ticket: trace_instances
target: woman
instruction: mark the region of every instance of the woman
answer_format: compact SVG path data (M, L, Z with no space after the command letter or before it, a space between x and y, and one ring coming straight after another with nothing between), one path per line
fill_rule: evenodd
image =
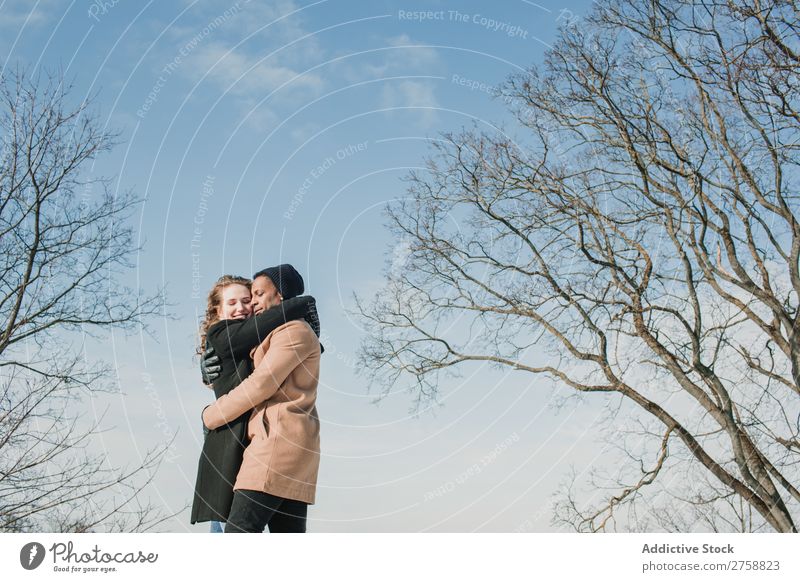
M198 352L202 354L208 346L213 347L221 362L221 374L213 383L216 399L228 393L252 372L253 366L250 354L272 331L289 321L313 316L315 300L311 296L296 297L252 317L251 280L241 277L226 275L219 279L209 293L205 318L201 325L201 340ZM242 461L243 452L247 444L247 423L250 415L249 411L225 425L206 433L199 465L190 523L206 521L227 521L233 497L233 486Z

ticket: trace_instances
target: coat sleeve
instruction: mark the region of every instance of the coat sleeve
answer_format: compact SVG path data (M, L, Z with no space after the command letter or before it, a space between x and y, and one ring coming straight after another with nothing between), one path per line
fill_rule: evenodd
M289 321L306 317L309 311L309 306L315 303L315 299L310 296L301 296L283 301L278 305L248 319L240 324L226 325L219 333L217 343L221 342L227 345L234 359L248 358L251 350L257 346L272 332Z
M274 395L289 375L319 348L318 339L307 323L303 321L292 321L274 332L270 340L270 344L263 359L253 373L235 388L204 409L203 414L203 423L210 429L214 429L232 421Z

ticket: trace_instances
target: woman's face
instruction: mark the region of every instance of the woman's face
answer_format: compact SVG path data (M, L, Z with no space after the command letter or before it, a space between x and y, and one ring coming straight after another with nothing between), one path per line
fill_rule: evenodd
M250 290L246 286L239 284L229 284L222 288L222 300L218 309L218 313L220 320L233 319L246 319L252 315L251 294Z

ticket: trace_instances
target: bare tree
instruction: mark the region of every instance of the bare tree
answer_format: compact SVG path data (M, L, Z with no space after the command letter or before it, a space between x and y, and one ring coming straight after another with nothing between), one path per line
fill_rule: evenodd
M520 121L521 138L478 128L444 136L428 160L427 171L409 175L409 198L388 208L390 226L408 253L404 265L389 272L387 285L371 304L358 304L372 331L360 349L363 366L389 387L410 374L422 398L435 396L440 372L472 360L544 376L606 402L623 465L616 471L593 475L594 493L605 491L603 501L579 501L574 482L567 485L554 519L580 530L641 529L795 532L800 508L800 286L798 201L800 46L796 1L604 0L583 21L566 24L542 65L509 78L499 93Z
M163 308L162 294L146 297L118 284L117 276L130 265L128 258L137 249L126 221L137 201L130 193L112 193L107 181L87 176L89 163L113 145L114 136L100 129L99 121L89 112L87 100L72 109L68 105L68 89L57 76L30 78L21 72L0 78L0 325L0 531L140 531L153 525L162 517L136 496L151 478L164 450L151 450L136 467L114 468L101 452L93 452L92 440L100 433L102 419L83 422L80 403L112 387L113 370L101 363L94 363L75 341L104 328L132 328Z

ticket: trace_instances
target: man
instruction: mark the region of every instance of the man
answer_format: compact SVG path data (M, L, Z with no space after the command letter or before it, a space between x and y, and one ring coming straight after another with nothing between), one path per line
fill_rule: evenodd
M254 372L238 386L218 399L203 411L203 422L208 429L216 429L252 409L248 427L249 443L244 452L243 461L234 486L234 497L225 532L261 532L268 524L270 532L306 532L307 505L314 503L319 461L319 423L316 406L320 359L320 343L311 326L305 320L292 320L272 331L253 352ZM255 273L252 286L252 302L255 314L303 292L303 279L291 265L280 265Z

